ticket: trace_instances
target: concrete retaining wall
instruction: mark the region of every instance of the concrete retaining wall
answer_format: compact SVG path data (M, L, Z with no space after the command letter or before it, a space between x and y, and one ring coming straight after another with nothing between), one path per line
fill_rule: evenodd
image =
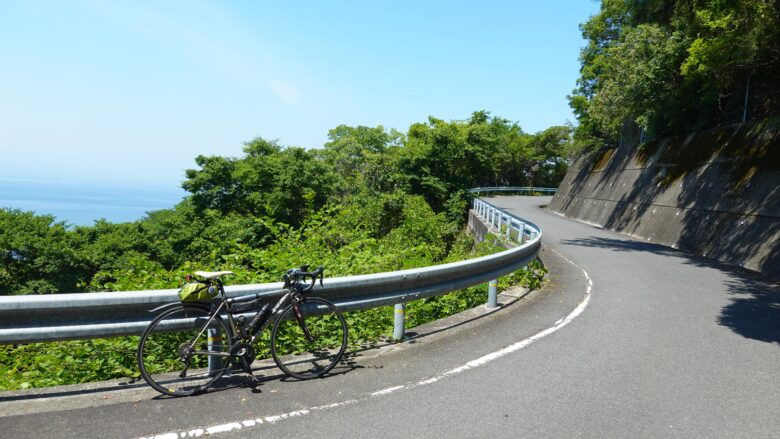
M483 223L479 217L474 210L470 210L468 217L468 228L473 234L477 243L482 242L489 231L487 225Z
M549 208L566 216L596 224L607 229L776 276L780 275L780 120L776 118L752 124L745 124L639 145L629 145L603 150L578 158L569 170Z

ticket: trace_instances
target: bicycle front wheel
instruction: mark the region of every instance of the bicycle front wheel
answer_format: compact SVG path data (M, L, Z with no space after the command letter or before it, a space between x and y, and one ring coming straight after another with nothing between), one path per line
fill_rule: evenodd
M191 306L180 306L164 312L152 321L140 338L137 354L138 365L143 377L150 386L162 393L173 396L187 396L206 389L222 376L228 366L228 358L219 355L230 351L230 334L226 325L219 316L213 316L206 308Z
M333 368L340 360L346 348L347 342L347 324L341 312L329 301L319 298L308 298L299 304L300 316L296 316L294 305L288 305L275 321L271 336L271 353L276 363L286 374L299 379L310 379L322 376Z

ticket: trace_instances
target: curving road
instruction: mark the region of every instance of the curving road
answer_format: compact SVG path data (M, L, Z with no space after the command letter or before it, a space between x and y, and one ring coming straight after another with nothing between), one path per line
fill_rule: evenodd
M489 201L540 225L544 231L542 259L551 271L551 282L540 292L511 304L511 297L501 298L507 306L495 313L447 323L448 328L420 328L417 339L399 346L365 350L354 357L334 376L306 383L282 380L272 368L262 372L267 380L254 392L237 379L235 385L198 397L179 399L154 398L143 386L113 393L95 391L90 397L66 392L48 399L0 398L0 410L26 410L29 414L0 415L0 437L135 437L168 433L168 438L210 433L223 437L540 437L628 438L647 437L780 438L780 287L753 274L566 219L538 208L550 198L496 197Z

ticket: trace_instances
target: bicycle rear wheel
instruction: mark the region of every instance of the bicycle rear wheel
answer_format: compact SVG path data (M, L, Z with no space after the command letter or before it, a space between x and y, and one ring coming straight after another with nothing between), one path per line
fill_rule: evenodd
M289 304L275 321L271 336L271 353L276 363L286 374L299 379L310 379L322 376L333 368L341 358L347 346L347 324L341 312L329 301L319 298L308 298L300 304L301 319L296 318L294 306ZM308 339L303 327L312 337Z
M143 377L150 386L162 393L173 396L186 396L206 389L222 376L228 365L228 358L209 354L230 351L230 334L226 325L219 316L212 317L207 308L192 306L181 306L164 312L152 321L140 338L137 354L138 365ZM209 364L210 358L214 371L210 372Z

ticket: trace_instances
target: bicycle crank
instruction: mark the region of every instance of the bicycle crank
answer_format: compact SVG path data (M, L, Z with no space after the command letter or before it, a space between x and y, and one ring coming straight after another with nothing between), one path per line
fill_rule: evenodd
M244 372L251 374L251 366L255 359L256 353L254 349L251 344L243 343L238 343L231 348L230 355L233 357L237 357L238 361L238 365L241 367Z

